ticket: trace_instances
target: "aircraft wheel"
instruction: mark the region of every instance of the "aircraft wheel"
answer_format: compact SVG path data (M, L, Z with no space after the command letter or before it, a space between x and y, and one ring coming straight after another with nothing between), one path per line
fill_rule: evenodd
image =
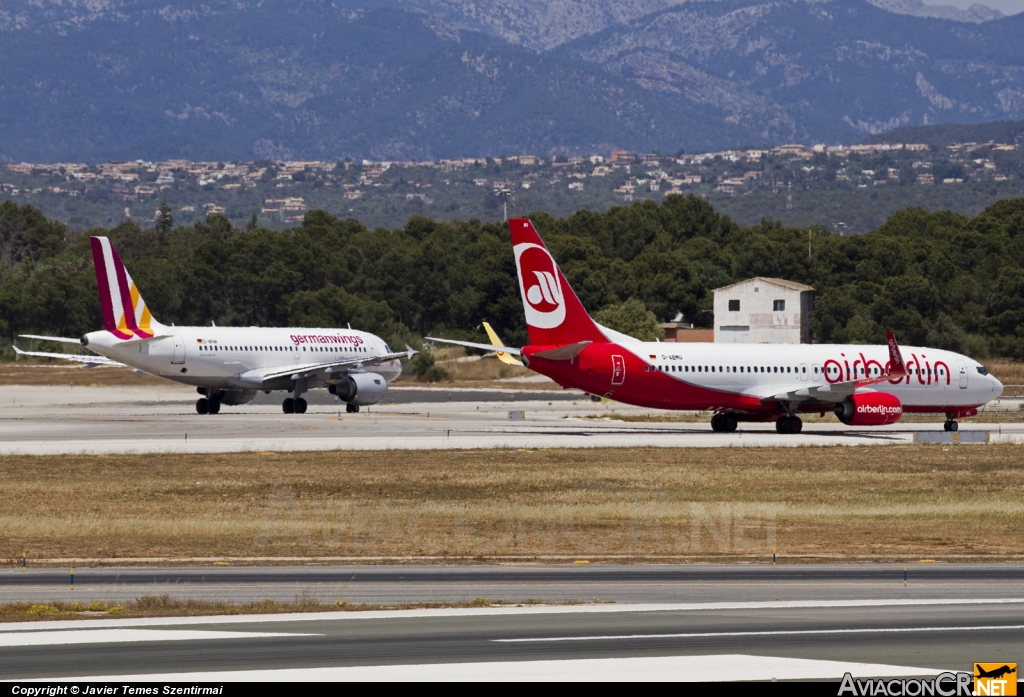
M776 422L776 429L778 433L783 434L790 432L790 417L785 416L780 418Z
M196 403L196 412L199 414L207 414L209 410L209 403L207 398L199 398Z
M735 414L727 413L721 416L721 430L724 432L735 432L738 426L738 420Z
M221 404L219 400L212 400L208 400L208 410L209 414L219 414Z
M291 398L287 398L283 400L282 407L284 413L289 414L294 413L294 400Z
M355 413L359 412L360 407L356 404L348 403L346 406L346 413Z
M802 432L802 421L798 416L794 416L789 418L789 432L795 434Z
M717 413L712 416L710 424L713 431L716 432L722 432L722 415Z
M958 422L954 421L946 421L947 430L953 432L958 431Z
M947 431L947 432L951 430L951 421L946 421L943 426L945 431Z
M307 403L305 399L301 398L294 399L293 409L294 407L294 413L301 414L306 413L307 407Z

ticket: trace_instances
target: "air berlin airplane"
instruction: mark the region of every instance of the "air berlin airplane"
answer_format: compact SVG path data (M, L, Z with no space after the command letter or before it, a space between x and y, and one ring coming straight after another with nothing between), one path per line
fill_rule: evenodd
M564 386L638 406L668 409L713 411L712 430L726 432L735 430L739 421L775 421L779 433L798 433L803 426L799 414L834 412L843 423L856 426L877 426L898 422L903 412L945 413L945 430L958 430L956 419L976 415L978 407L1002 394L1002 385L977 362L963 355L936 349L898 346L891 331L886 346L848 345L819 345L719 344L642 342L596 323L587 313L528 219L510 219L509 224L531 345L520 348L498 347L503 352L521 356L523 364ZM495 346L427 337L439 341L490 350Z
M384 399L388 383L401 375L400 358L411 358L415 351L393 352L381 338L365 332L335 328L179 327L162 325L152 317L143 299L107 237L91 237L91 243L105 330L92 332L79 339L30 335L21 336L83 345L100 356L17 351L21 355L63 358L91 365L128 365L137 370L196 387L201 397L195 405L199 414L218 414L221 405L240 405L251 401L259 391L283 390L292 394L282 402L284 413L304 413L308 405L301 395L312 388L325 386L347 404L347 412L358 412L361 405L372 405Z

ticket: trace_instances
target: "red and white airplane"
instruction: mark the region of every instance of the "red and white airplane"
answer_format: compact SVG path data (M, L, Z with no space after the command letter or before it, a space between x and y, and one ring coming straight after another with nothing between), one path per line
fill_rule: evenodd
M562 385L630 404L652 408L713 411L712 430L730 432L742 421L775 421L779 433L799 433L803 427L799 414L834 412L843 423L855 426L875 426L896 423L904 412L945 413L945 430L958 430L956 419L976 415L979 407L1002 394L1002 384L970 357L944 350L899 346L890 331L887 346L806 344L799 345L666 343L642 342L598 324L587 313L529 220L520 218L509 222L530 344L521 348L498 347L500 351L521 356L523 364ZM433 340L488 350L494 345L426 337Z
M378 403L387 393L387 384L401 374L400 358L411 358L415 351L395 352L378 336L348 328L293 328L165 326L156 321L107 237L90 238L105 329L87 334L80 339L29 335L23 337L78 344L99 355L67 354L24 351L15 347L18 355L61 358L89 365L128 365L140 371L196 387L201 396L195 405L198 414L218 414L222 405L240 405L251 401L259 391L285 391L292 394L281 403L284 413L305 413L308 404L302 396L307 390L323 386L347 404L347 412L358 412L360 406Z

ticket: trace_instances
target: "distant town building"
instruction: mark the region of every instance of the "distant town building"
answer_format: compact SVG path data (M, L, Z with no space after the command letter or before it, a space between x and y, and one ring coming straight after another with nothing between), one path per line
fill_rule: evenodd
M714 342L719 343L762 343L787 344L810 343L809 314L813 307L814 287L778 278L756 277L714 290Z
M658 324L663 329L665 337L664 342L690 343L711 343L714 339L714 330L706 328L694 328L692 324L688 323L674 321Z

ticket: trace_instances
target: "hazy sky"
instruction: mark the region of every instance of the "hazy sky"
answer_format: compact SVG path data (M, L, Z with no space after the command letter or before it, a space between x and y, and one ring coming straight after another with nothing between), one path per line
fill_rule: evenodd
M1024 11L1024 0L981 0L981 4L997 9L1008 15L1018 13ZM928 5L951 5L965 9L979 0L922 0Z

